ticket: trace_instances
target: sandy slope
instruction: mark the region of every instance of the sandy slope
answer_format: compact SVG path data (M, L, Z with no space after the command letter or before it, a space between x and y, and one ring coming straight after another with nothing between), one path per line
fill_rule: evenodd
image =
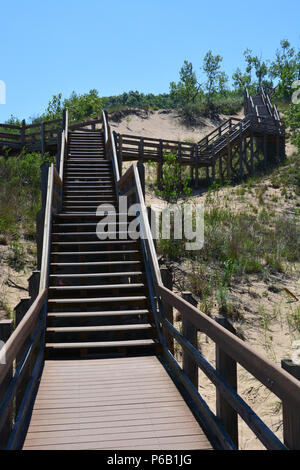
M142 135L146 137L160 138L183 141L187 139L197 142L203 137L210 132L224 119L227 119L231 116L220 116L220 120L213 121L204 117L199 125L192 127L184 125L177 111L161 110L157 110L155 111L141 111L138 115L130 114L119 122L110 121L111 128L120 133L134 135ZM242 112L233 117L243 117Z

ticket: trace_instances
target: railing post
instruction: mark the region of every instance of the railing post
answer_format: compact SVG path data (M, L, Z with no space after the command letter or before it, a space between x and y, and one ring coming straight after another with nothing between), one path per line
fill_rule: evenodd
M230 143L230 138L228 133L226 138L227 142L227 162L226 160L227 167L226 165L227 171L227 177L229 180L231 173L231 163L232 155Z
M6 445L10 435L12 427L13 421L13 404L10 405L10 410L8 415L4 426L0 432L0 449L4 449ZM13 320L9 319L0 321L0 341L7 342L13 331ZM2 382L0 390L0 403L5 395L8 386L12 379L13 375L13 364L8 372L4 381Z
M119 134L119 143L118 147L119 163L119 168L120 178L122 175L122 144L123 146L122 141L122 136L123 135Z
M170 270L166 267L161 267L163 268L160 268L163 285L171 291L173 290L173 283L172 274ZM163 308L164 314L167 320L173 325L174 321L173 316L173 307L169 304L165 302L163 302ZM164 334L166 339L167 346L172 355L174 355L174 339L167 329L167 328L163 327Z
M23 121L22 119L21 128L20 145L22 149L25 145L25 140L26 124L24 119Z
M142 164L143 163L144 157L144 141L143 137L140 138L139 151L139 160Z
M137 164L137 167L141 184L143 194L144 200L145 198L145 168L143 163L139 161Z
M63 110L62 121L62 127L61 131L63 131L65 129L66 123L66 109Z
M264 161L264 170L266 170L267 166L268 158L268 154L267 137L267 129L266 120L264 120L264 124L263 128L264 128L263 138L264 156L263 163Z
M147 206L147 211L148 219L151 230L155 250L157 250L157 224L155 211L153 210L151 206Z
M160 138L159 143L159 147L157 169L157 183L159 187L160 185L160 181L163 175L163 142Z
M215 165L216 161L215 154L215 145L213 142L212 149L212 180L214 183L215 179Z
M199 145L195 144L195 178L195 188L198 189L199 185L199 159L198 146Z
M250 158L250 162L251 174L255 173L254 172L254 150L253 133L252 121L251 119L250 130L250 154L251 152Z
M42 122L41 125L41 155L42 159L44 159L45 149L45 122Z
M236 412L224 398L217 389L216 392L216 413L221 422L238 449L238 416ZM229 356L216 344L216 369L227 383L237 392L237 366L236 361ZM232 325L224 316L218 315L215 319L218 323L232 333L236 335L236 331Z
M177 154L179 164L182 165L182 149L181 142L178 142L178 148L177 153L178 155Z
M291 450L300 450L300 410L296 408L293 404L283 400L282 405L283 427L283 436L285 445ZM281 367L292 375L297 379L300 380L300 365L284 358L281 362Z
M240 123L239 126L239 136L240 140L239 151L239 158L240 176L241 181L243 177L243 142L242 127L242 123Z
M50 164L49 162L44 162L41 166L41 185L42 205L42 211L44 211L45 210L47 194L48 176L48 175Z
M196 363L192 360L190 355L183 349L183 369L184 371L195 387L198 391L198 367ZM197 331L196 327L182 314L182 333L185 338L197 349L198 349ZM194 298L190 292L182 292L182 298L191 304L196 307L197 306L197 302Z

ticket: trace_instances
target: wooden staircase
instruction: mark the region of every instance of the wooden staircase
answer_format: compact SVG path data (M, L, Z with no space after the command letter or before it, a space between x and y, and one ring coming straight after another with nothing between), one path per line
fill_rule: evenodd
M69 132L68 156L65 160L63 184L62 210L54 217L52 231L46 340L46 357L52 358L100 357L104 356L153 354L155 350L155 329L145 277L144 263L138 240L120 240L118 236L120 232L127 232L127 226L119 222L119 214L117 214L116 239L99 240L96 230L105 231L105 225L97 225L102 217L95 215L99 204L110 204L117 210L117 198L111 164L106 158L103 137L100 131Z

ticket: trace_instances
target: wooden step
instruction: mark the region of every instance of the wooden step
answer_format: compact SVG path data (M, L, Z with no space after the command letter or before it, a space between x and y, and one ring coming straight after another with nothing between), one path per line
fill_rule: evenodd
M123 265L134 264L138 264L142 263L138 260L133 260L127 261L121 260L123 261L115 261L95 262L88 262L68 263L50 263L50 266L56 267L79 266L87 266L85 267L92 266L106 266Z
M49 286L48 291L49 289L49 293L59 291L57 292L62 292L76 290L76 292L83 290L99 290L130 289L130 288L134 289L145 288L145 284L143 283L139 283L133 284L113 284L91 285L85 285L57 286Z
M126 277L141 276L145 274L144 272L140 271L131 271L125 272L127 271L123 272L117 272L95 273L87 273L59 274L50 274L50 280L53 279L53 280L57 278L74 278L81 279L90 278L121 277Z
M97 245L97 246L109 244L136 244L138 240L129 240L125 239L127 240L110 240L82 241L68 241L70 242L64 241L52 241L52 247L53 245L64 246L70 246L74 245L78 247L81 246L85 246L85 247L93 245Z
M124 297L118 296L112 297L84 298L63 298L53 299L55 298L48 299L48 303L57 304L66 303L64 304L73 303L101 303L126 302L139 301L143 301L148 300L146 296L139 295L141 296L130 296Z
M142 340L116 341L98 342L94 342L62 343L46 343L46 349L78 349L101 348L112 348L129 347L152 346L157 343L152 339L144 339Z
M129 316L146 315L150 314L150 311L146 309L138 309L136 310L110 310L106 311L84 312L50 312L46 315L51 318L73 318L104 317L108 317Z
M66 252L53 252L52 251L51 256L84 256L89 255L87 256L93 255L91 256L100 255L119 255L136 254L140 254L140 250L108 250L106 251L86 251Z
M139 324L117 325L93 326L63 327L49 327L45 330L49 333L78 333L99 332L130 331L150 330L150 331L154 328L148 323L144 324Z
M77 236L95 235L93 236L102 235L106 234L106 237L113 236L117 239L120 234L125 235L125 234L129 236L134 234L136 232L120 231L110 231L106 232L97 232L97 235L96 232L56 232L51 235L56 236Z
M102 218L101 220L93 222L89 222L83 223L82 222L78 223L65 223L53 224L53 228L55 229L62 228L71 228L78 227L83 229L86 227L92 227L107 226L107 222L101 222ZM129 222L128 221L124 222L116 221L116 223L115 224L119 226L123 225L127 226Z

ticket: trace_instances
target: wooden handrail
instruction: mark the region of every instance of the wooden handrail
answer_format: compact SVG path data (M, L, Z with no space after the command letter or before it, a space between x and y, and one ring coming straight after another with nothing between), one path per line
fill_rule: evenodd
M59 191L62 186L62 182L53 164L50 165L48 172L48 176L47 195L45 211L44 224L43 246L42 257L41 271L40 282L40 292L46 288L48 283L49 261L50 254L51 234L52 216L55 209L53 202L54 200L54 184L58 185Z
M4 348L0 349L0 386L5 378L7 373L26 340L27 340L33 329L36 323L36 320L46 299L47 293L47 289L43 289L39 294L23 318L6 343Z
M156 289L159 297L166 303L177 309L182 315L187 320L198 330L204 333L211 338L219 349L236 361L272 392L282 400L284 416L283 430L287 448L300 449L299 436L300 383L292 376L260 354L222 326L195 307L162 285L158 285ZM198 351L193 348L187 339L181 334L161 314L161 320L167 329L196 363L216 386L219 391L253 431L264 445L269 449L281 449L286 448L272 432L236 393L227 386L226 382L222 382L216 372L204 359ZM170 361L170 353L166 352L168 358ZM171 364L176 360L172 357ZM196 391L191 389L192 393Z
M64 160L66 141L65 130L63 130L61 134L61 140L60 159L59 176L61 180L62 181L63 181L64 165Z
M120 175L118 158L114 140L113 133L109 125L107 117L107 113L103 110L102 117L103 129L106 151L107 157L112 159L113 169L115 180L117 186L120 179Z
M215 321L187 302L163 286L158 286L158 292L161 296L163 300L169 303L184 315L187 315L189 319L199 331L206 334L228 354L239 363L277 396L283 400L293 400L294 405L300 407L300 383L294 378L275 364L260 354L254 351L253 348L221 326Z
M15 449L22 442L23 424L28 418L30 411L31 398L36 387L41 370L44 345L44 334L46 322L46 309L47 289L43 289L39 294L0 352L0 389L1 393L0 408L0 435L5 437L5 441L0 443L7 449ZM20 391L20 387L24 396L21 404L19 399L14 406L14 401ZM36 356L35 350L39 350Z

